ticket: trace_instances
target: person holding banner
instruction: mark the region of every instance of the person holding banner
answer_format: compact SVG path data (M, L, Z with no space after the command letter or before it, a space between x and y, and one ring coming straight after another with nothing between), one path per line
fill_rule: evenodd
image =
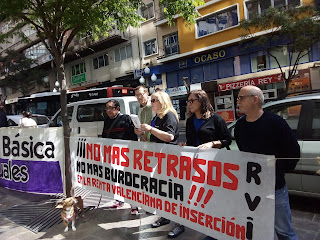
M137 136L134 132L134 126L131 119L129 115L124 114L120 113L120 103L116 100L109 100L106 104L106 109L107 117L104 121L104 125L102 134L102 138L120 139L125 140L130 140L137 141ZM114 204L109 209L116 209L122 206L123 202L116 200ZM133 214L138 214L138 211L136 207L132 207L131 212Z
M188 98L187 102L189 110L189 117L186 123L186 133L187 143L179 143L180 147L185 145L200 148L221 148L228 147L231 143L231 135L228 130L225 121L221 118L219 114L215 114L213 108L207 95L205 91L201 90L193 90L188 94Z
M240 151L269 155L274 155L277 159L276 163L275 196L275 218L274 227L279 240L297 240L298 238L293 228L291 217L291 213L289 201L288 191L285 180L285 173L290 170L294 169L300 156L300 147L297 141L296 137L286 121L279 116L273 113L262 110L264 99L263 92L258 87L252 86L246 86L241 89L238 95L237 100L240 112L246 114L237 121L235 128L235 138Z
M156 113L156 116L151 120L151 125L147 124L141 124L141 131L149 132L149 138L150 142L163 143L176 144L178 143L179 131L178 123L179 119L176 110L173 108L171 100L169 95L162 91L157 91L151 95L151 101L152 111ZM178 236L185 231L184 226L177 223L174 228L168 233L168 238L173 238ZM162 226L170 223L170 220L162 217L160 217L157 221L150 225L154 228Z
M228 130L225 121L221 118L219 114L215 114L213 108L207 95L205 91L201 90L192 90L188 95L187 105L189 110L188 112L189 116L186 123L186 133L187 143L179 143L180 146L193 146L199 149L216 148L228 148L231 143L231 135ZM202 240L216 240L213 238L208 236Z

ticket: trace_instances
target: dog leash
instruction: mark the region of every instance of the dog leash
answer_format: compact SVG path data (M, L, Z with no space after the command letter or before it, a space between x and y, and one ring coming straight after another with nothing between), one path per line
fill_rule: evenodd
M95 207L95 210L91 217L90 217L85 220L83 220L83 224L84 223L88 221L91 220L96 213L96 212L100 205L102 197L102 194L100 194L100 197L97 207ZM82 218L83 219L85 218L81 217L78 213L78 216Z

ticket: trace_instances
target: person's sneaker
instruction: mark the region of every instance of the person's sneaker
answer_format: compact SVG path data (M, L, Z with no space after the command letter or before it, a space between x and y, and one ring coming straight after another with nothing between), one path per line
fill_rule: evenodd
M139 211L138 208L131 208L131 215L139 215Z
M113 203L114 204L109 207L111 210L114 210L118 208L123 206L124 204L124 203L120 201L116 201Z
M185 229L183 225L177 225L168 233L168 237L170 238L174 238L178 236L185 231Z
M152 227L155 228L165 225L170 223L170 220L166 219L167 218L160 217L157 221L151 224Z

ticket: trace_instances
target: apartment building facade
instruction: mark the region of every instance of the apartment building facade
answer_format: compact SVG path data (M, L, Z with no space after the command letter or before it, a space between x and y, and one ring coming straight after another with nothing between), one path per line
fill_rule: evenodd
M228 122L232 122L237 118L236 107L236 97L241 86L252 84L259 86L264 92L266 100L275 99L285 86L276 61L262 51L244 49L241 43L239 24L242 19L248 19L253 14L262 12L269 7L280 7L293 6L297 7L315 2L310 0L271 0L267 1L249 0L214 0L205 2L207 3L198 9L202 16L196 20L196 24L186 27L185 23L181 18L177 18L176 23L179 42L179 50L177 54L158 57L157 72L164 74L166 91L171 95L174 102L182 112L185 107L186 95L187 91L183 79L187 79L192 88L201 88L207 92L217 112ZM300 60L298 69L293 81L294 90L319 89L319 68L317 63L320 59L319 44L311 48L311 53ZM283 49L282 53L275 52L284 71L289 67L289 51Z

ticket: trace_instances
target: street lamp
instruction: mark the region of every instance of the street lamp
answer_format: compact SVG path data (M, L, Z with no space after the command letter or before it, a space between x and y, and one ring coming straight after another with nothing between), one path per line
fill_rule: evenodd
M150 64L146 64L146 66L144 70L144 72L146 75L150 74L150 68L147 66Z
M60 85L57 79L55 83L55 89L54 87L53 92L57 92L60 91L59 87Z
M145 80L143 76L141 75L140 79L139 80L140 84L144 85L145 84Z

